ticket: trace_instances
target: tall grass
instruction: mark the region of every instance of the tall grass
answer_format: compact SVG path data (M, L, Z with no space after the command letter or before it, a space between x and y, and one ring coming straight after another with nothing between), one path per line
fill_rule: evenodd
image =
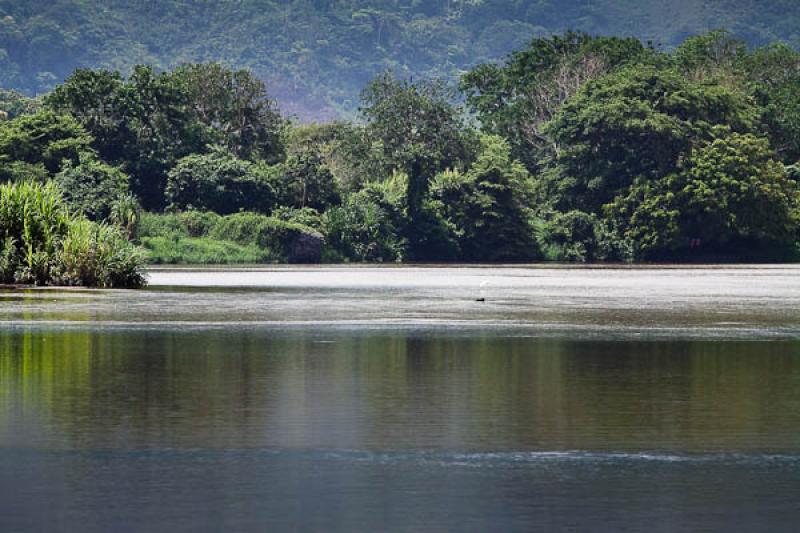
M0 184L0 282L43 285L78 285L92 287L137 287L144 284L143 267L145 258L117 227L93 223L82 217L72 215L67 208L57 187L51 183L28 182Z

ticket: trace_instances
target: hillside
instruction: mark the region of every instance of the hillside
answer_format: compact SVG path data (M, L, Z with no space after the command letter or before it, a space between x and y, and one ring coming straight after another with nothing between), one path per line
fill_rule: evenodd
M303 118L324 119L354 110L358 93L375 74L389 68L401 75L453 78L474 64L498 59L532 38L571 28L598 34L633 35L669 49L690 34L721 26L754 45L778 40L800 45L800 3L794 0L773 0L768 3L751 0L532 0L51 0L0 0L0 86L33 95L49 91L76 67L109 67L124 70L139 62L167 68L186 61L218 60L232 66L248 67L267 82L284 109Z

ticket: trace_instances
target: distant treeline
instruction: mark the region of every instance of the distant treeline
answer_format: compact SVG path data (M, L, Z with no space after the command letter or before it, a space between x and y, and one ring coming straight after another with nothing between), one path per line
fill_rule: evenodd
M547 36L573 28L595 35L632 35L670 50L687 37L721 27L730 28L733 34L754 46L780 41L800 48L800 2L793 0L351 0L0 0L0 85L32 96L49 92L78 68L112 68L128 75L135 64L148 64L166 70L188 62L218 61L236 68L247 68L270 85L270 92L286 112L317 121L351 116L358 106L358 93L374 77L387 69L404 78L456 80L462 72L481 63L495 61L526 44L533 37Z
M402 79L388 72L375 78L362 92L359 121L299 126L284 117L262 83L247 70L232 70L215 63L188 64L167 72L140 65L127 77L110 70L79 70L45 97L34 101L9 91L0 93L0 180L54 182L73 211L97 222L114 221L130 238L148 247L159 262L291 260L297 251L295 237L303 241L303 259L315 238L320 244L319 258L329 261L639 261L792 259L796 254L800 219L800 53L779 44L752 49L720 31L689 38L669 54L632 38L596 37L574 32L534 40L501 63L480 65L463 75L458 92L441 83Z

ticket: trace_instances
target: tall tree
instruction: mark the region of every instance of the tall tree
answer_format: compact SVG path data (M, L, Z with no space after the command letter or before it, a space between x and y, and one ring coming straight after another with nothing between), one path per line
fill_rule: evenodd
M425 209L424 201L428 191L430 181L436 173L449 168L463 167L473 156L471 140L465 129L459 112L450 102L449 94L441 84L398 80L388 72L372 81L362 95L362 113L367 122L367 131L381 146L386 176L395 171L402 171L408 175L407 197L408 233L410 255L419 258L425 257L430 250L441 247L438 236L433 241L431 232L439 234L439 225Z
M655 53L645 48L638 39L623 39L615 37L593 37L588 34L570 31L563 34L545 38L534 38L527 47L510 55L503 64L482 64L470 71L462 78L461 87L473 112L478 116L486 131L500 135L511 141L514 157L521 159L532 170L536 170L542 158L557 151L557 145L545 132L544 125L556 115L564 104L587 83L625 64L652 59Z
M280 136L285 124L274 101L268 95L264 82L258 79L249 70L231 70L217 63L186 64L175 70L174 76L186 86L190 108L197 120L211 130L219 143L240 158L259 158L271 163L279 161L284 154Z
M615 72L587 85L568 102L548 126L549 135L563 147L558 157L556 171L542 176L550 180L551 194L563 211L575 208L594 213L637 179L659 179L675 171L681 159L694 145L711 138L717 128L745 132L752 129L757 111L746 96L722 86L693 83L677 72L648 65L637 65Z

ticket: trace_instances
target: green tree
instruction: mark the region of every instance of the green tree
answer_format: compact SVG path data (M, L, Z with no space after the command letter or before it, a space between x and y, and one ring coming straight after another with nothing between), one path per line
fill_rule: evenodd
M431 195L443 217L458 237L461 258L472 261L526 260L538 257L538 252L531 223L532 180L524 166L510 157L510 145L495 135L483 138L481 153L468 172L448 171L438 174L431 187Z
M190 107L194 119L208 128L219 144L238 157L245 159L257 158L274 164L283 158L283 146L281 136L285 124L274 101L269 97L264 83L247 70L231 70L217 63L185 64L174 71L173 76L185 86Z
M268 213L276 204L277 193L275 183L280 175L265 165L257 164L240 159L223 149L215 149L211 153L190 155L178 161L177 165L169 172L165 194L169 208L179 210L191 209L204 211L210 210L220 214L228 214L244 210Z
M151 66L136 66L126 81L116 72L79 70L51 95L46 102L48 106L60 112L67 112L76 117L95 138L93 145L98 151L102 159L118 166L131 175L131 186L147 208L156 209L164 206L164 191L167 171L182 157L205 150L208 143L213 140L206 127L194 120L190 107L189 89L175 76L168 72L157 73Z
M746 58L745 79L750 83L752 92L761 112L761 129L767 135L781 160L788 164L800 163L800 53L783 44L776 44L757 49Z
M128 183L129 179L127 175L117 168L108 165L89 155L82 155L77 165L68 161L60 172L54 178L61 191L64 198L73 211L81 214L94 221L105 221L109 218L115 205L129 193Z
M619 197L605 209L620 234L632 240L640 258L658 258L678 251L696 248L706 252L723 253L727 250L748 249L756 250L793 243L797 237L798 219L798 186L787 178L783 165L775 160L767 140L753 135L732 133L712 140L695 149L677 171L659 180L639 179L626 195Z
M286 140L287 159L281 166L283 173L281 184L282 193L280 203L287 206L300 209L309 207L321 212L327 208L340 203L340 188L329 163L331 156L331 143L338 134L338 127L312 126L299 126L291 129Z
M91 151L92 138L76 120L67 115L61 115L45 110L29 115L24 115L10 121L0 122L0 164L4 165L15 162L22 162L31 165L41 165L51 174L57 173L62 167L64 161L78 163L81 154Z
M349 194L345 199L342 206L329 209L323 216L323 223L327 244L345 259L355 261L366 261L389 262L403 259L403 239L392 222L390 214L364 192Z
M623 69L588 84L568 102L548 126L548 132L558 146L558 171L546 177L550 194L561 210L578 209L594 213L637 180L657 180L675 172L680 161L694 146L711 138L719 128L742 132L752 130L757 111L746 96L723 86L690 82L678 72L645 65Z
M136 133L131 122L132 103L127 96L125 81L119 72L102 69L95 70L85 69L77 69L68 79L45 98L45 104L50 108L62 113L67 113L76 118L93 137L93 146L104 160L114 162L118 164L126 162L134 153L136 142Z
M727 30L715 30L706 33L689 37L677 47L672 55L672 59L677 68L692 80L712 80L729 85L738 85L742 79L742 69L748 53L747 46L743 41L733 38Z
M363 106L360 110L367 121L367 133L381 145L386 176L396 171L404 171L408 175L407 195L408 236L411 257L423 259L438 255L446 248L441 225L434 213L426 208L425 201L430 180L439 172L448 168L463 167L472 157L471 140L464 127L459 112L449 101L448 95L442 86L434 83L415 83L398 80L388 73L377 78L367 87L362 95Z
M15 118L20 115L32 113L38 110L40 106L39 100L28 98L16 91L4 89L0 88L0 120L9 120Z
M540 160L553 151L553 143L543 126L557 114L561 107L587 83L623 65L653 59L654 53L643 46L641 42L634 38L623 39L615 37L593 37L585 33L569 31L561 35L533 39L527 47L509 55L503 64L480 64L462 77L461 86L473 111L480 119L486 131L505 137L511 142L514 157L520 159L532 171L538 168Z

